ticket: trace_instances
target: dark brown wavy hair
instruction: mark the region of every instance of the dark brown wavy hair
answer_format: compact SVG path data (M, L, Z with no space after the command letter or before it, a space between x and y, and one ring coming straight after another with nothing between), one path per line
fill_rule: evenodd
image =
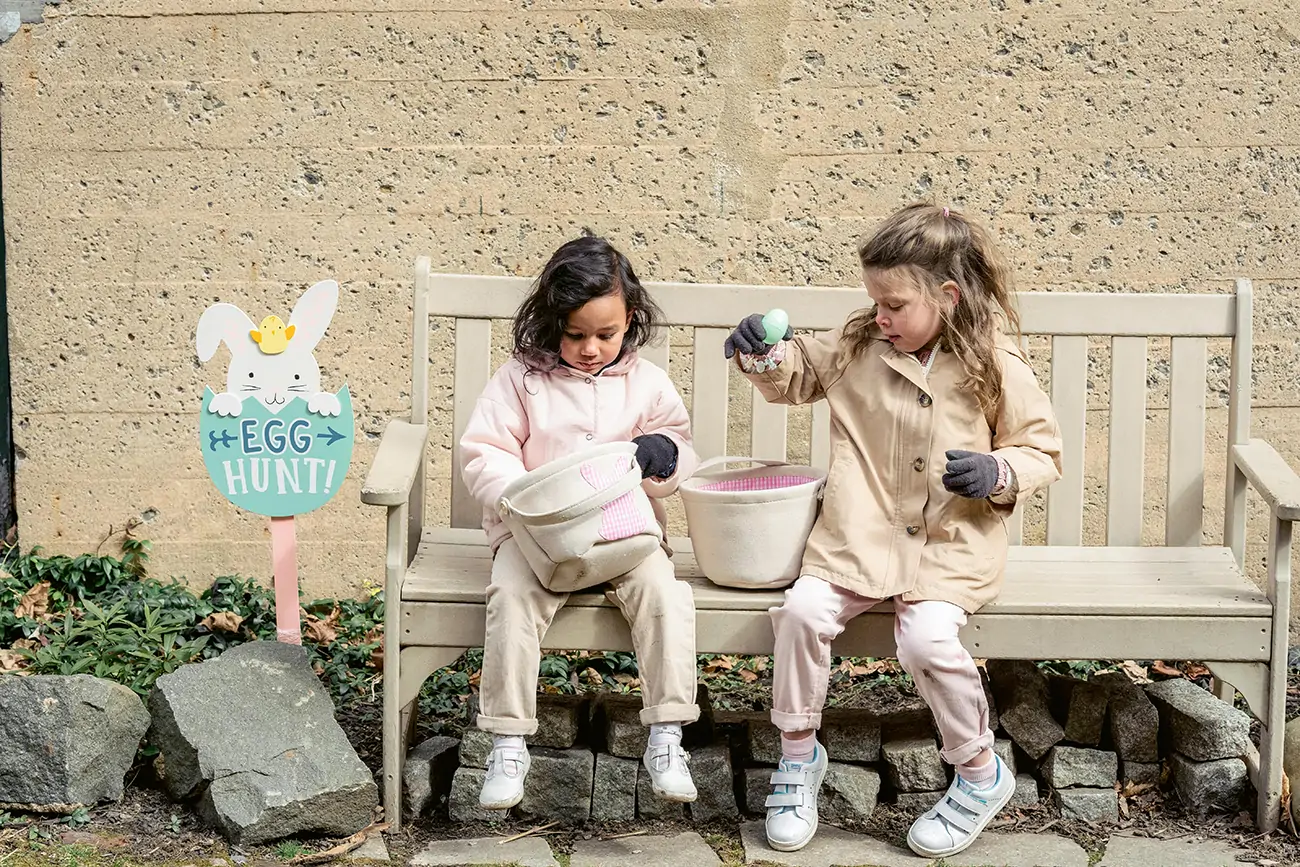
M1013 298L1011 273L989 232L957 211L923 203L914 203L888 217L857 249L864 271L904 270L941 315L941 345L958 356L967 375L961 386L974 392L986 417L993 418L1002 397L1002 381L995 346L999 332L1019 337L1020 325ZM854 356L870 344L869 330L876 317L874 305L852 316L841 335ZM949 305L941 288L949 280L960 289L957 305Z
M662 322L662 312L639 281L628 259L604 238L585 236L567 242L554 253L535 282L533 288L516 313L513 330L514 354L531 372L552 371L560 362L559 350L568 315L595 298L620 293L631 316L620 353L645 346Z

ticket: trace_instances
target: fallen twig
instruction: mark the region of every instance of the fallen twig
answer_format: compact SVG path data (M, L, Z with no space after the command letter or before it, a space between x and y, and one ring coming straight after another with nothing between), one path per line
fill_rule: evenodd
M385 831L389 826L388 822L381 824L373 824L349 837L340 843L326 850L319 852L300 855L293 858L285 863L289 865L308 865L319 864L331 861L362 846L371 835Z
M553 821L544 825L535 827L529 830L498 841L498 844L501 845L536 834L560 823L557 821Z
M602 838L607 841L645 835L649 833L647 829L637 830L638 831L629 832Z

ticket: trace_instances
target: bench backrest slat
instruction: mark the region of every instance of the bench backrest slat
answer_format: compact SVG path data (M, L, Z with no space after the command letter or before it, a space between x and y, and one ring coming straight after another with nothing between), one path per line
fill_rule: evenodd
M1046 493L1046 543L1056 546L1083 543L1085 509L1100 508L1089 505L1085 456L1089 409L1089 338L1110 337L1110 398L1105 410L1108 445L1105 473L1106 544L1141 545L1143 540L1149 349L1150 338L1170 338L1169 435L1164 543L1172 546L1201 545L1203 532L1208 338L1232 338L1228 442L1241 443L1249 438L1251 302L1249 281L1239 281L1235 295L1213 295L1030 292L1018 296L1022 327L1026 336L1050 338L1052 363L1048 388L1064 438L1063 478ZM790 312L795 327L826 333L868 302L863 289L652 283L645 284L664 311L667 325L687 328L691 356L676 377L690 404L695 445L702 459L746 450L739 442L728 446L730 406L738 378L722 354L724 340L742 316L780 306ZM510 319L532 282L529 278L429 274L426 257L416 267L412 385L412 421L426 421L429 402L429 317L450 317L456 321L450 515L452 527L478 527L482 512L465 491L456 446L478 396L491 374L491 319ZM755 457L777 459L789 456L790 421L785 407L765 403L755 389L749 419L738 419L738 430L750 422L748 452ZM818 402L798 425L800 441L808 429L807 459L816 467L830 466L830 417L826 403ZM1244 489L1229 472L1224 542L1241 556L1244 533ZM673 352L668 332L642 350L647 359L669 371ZM1011 543L1019 545L1025 532L1023 504L1007 521ZM412 526L417 526L423 511L412 505Z
M455 337L455 368L453 402L453 444L459 443L478 398L491 377L491 320L459 319L456 324ZM470 497L463 480L460 460L452 460L452 497L450 518L452 527L478 527L482 525L483 508ZM458 451L454 444L453 451Z
M768 403L756 389L751 387L753 400L751 415L751 446L750 455L759 458L775 460L786 460L788 412L786 406Z
M1200 546L1202 539L1204 492L1204 461L1207 345L1204 338L1175 338L1171 342L1171 365L1165 545L1170 546Z
M728 365L723 356L723 345L730 331L720 328L696 328L694 333L693 382L691 407L694 444L701 460L727 454L728 408L729 403L728 384Z
M1111 378L1108 427L1107 520L1106 540L1109 546L1136 546L1141 544L1143 529L1148 340L1144 337L1120 336L1111 339Z
M1047 544L1052 545L1081 545L1083 531L1084 477L1084 453L1086 433L1087 367L1088 338L1083 336L1053 336L1051 343L1051 369L1050 398L1061 429L1062 441L1062 478L1047 490Z

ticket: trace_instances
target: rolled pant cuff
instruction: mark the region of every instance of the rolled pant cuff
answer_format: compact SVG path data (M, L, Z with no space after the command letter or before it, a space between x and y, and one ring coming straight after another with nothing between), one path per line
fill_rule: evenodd
M642 724L646 726L667 723L676 723L687 724L695 722L700 717L700 710L698 704L662 704L656 706L643 708L640 712L639 717Z
M992 731L986 730L985 732L970 741L951 750L941 750L941 757L951 765L958 766L968 763L986 749L992 749L995 739Z
M478 714L476 724L478 728L499 736L529 736L535 734L538 728L538 723L537 719L496 718Z
M781 732L799 732L819 729L822 721L822 716L821 712L798 714L772 710L771 715L771 721Z

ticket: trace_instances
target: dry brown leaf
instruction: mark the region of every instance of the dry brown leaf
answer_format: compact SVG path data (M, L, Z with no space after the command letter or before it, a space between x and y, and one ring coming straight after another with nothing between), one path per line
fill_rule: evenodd
M1155 785L1151 783L1135 783L1130 781L1124 784L1124 787L1121 793L1124 797L1129 798L1135 797L1140 795L1155 788Z
M10 673L20 671L28 666L30 661L25 657L13 650L4 649L0 651L0 673Z
M723 671L731 671L735 665L735 661L732 657L726 656L719 656L707 663L704 667L705 673L715 673Z
M1196 679L1203 677L1208 677L1213 674L1207 667L1198 663L1188 663L1184 671L1187 678Z
M50 582L40 582L29 589L21 598L15 610L15 615L20 618L30 618L36 620L42 620L49 619L49 598L51 587Z
M1143 684L1151 682L1146 669L1132 660L1125 660L1120 663L1120 668L1134 683Z
M382 671L384 660L384 649L382 645L372 652L367 664L371 668L375 670Z
M742 680L747 683L754 683L758 678L758 674L748 669L741 669L738 674Z
M1183 677L1183 672L1179 669L1173 666L1167 664L1162 660L1155 660L1150 667L1150 671L1168 677Z
M303 623L302 632L303 638L317 644L329 644L336 640L336 632L332 624L303 611Z
M762 672L767 670L770 664L770 657L766 656L753 657L752 666L753 670L757 672Z
M212 614L204 618L200 625L206 628L211 632L218 632L237 633L243 621L243 616L231 611L225 611Z

